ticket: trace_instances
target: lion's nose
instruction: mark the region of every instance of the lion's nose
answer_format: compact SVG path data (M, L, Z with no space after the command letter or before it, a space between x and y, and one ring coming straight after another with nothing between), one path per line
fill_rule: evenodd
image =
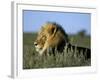
M34 45L37 46L37 44L38 43L34 42Z

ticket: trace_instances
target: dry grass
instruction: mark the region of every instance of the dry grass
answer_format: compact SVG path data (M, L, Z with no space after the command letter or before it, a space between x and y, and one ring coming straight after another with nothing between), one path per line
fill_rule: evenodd
M61 53L60 53L56 51L55 52L56 55L55 56L51 55L45 56L39 56L37 52L36 53L35 48L33 44L33 43L35 36L33 38L33 35L28 36L30 35L28 34L26 35L24 35L24 39L23 52L23 68L25 69L29 69L44 68L48 68L63 67L71 67L76 66L74 67L79 66L90 66L91 64L91 59L85 60L85 58L83 54L81 53L83 52L79 53L78 54L77 50L73 52L74 51L68 50L68 53L66 50L67 47L65 47L64 51ZM79 54L81 55L76 55Z

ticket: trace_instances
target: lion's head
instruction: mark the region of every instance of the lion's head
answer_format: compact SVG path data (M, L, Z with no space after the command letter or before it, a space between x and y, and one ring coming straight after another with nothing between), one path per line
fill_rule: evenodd
M55 49L53 48L57 48L58 51L62 51L66 43L68 43L68 36L60 25L56 23L48 22L42 26L41 29L38 34L37 38L34 43L37 53L38 51L41 56L43 53L47 53L45 52L50 48Z

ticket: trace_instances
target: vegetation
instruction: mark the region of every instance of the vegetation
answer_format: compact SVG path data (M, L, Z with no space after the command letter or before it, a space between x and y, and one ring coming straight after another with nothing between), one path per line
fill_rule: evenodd
M23 36L23 68L26 69L30 69L43 68L47 68L62 67L66 67L81 66L90 66L91 64L91 59L85 60L85 58L82 53L83 52L79 53L78 54L77 49L74 53L72 50L68 50L68 53L66 50L67 47L65 47L64 51L61 53L60 53L56 51L56 55L54 57L53 55L43 56L42 57L38 55L39 54L35 51L34 42L35 38L36 40L36 36L37 34L35 33L24 33ZM90 36L88 36L85 34L81 32L75 35L71 35L69 36L70 42L71 43L74 45L85 47L90 48L91 44L90 46ZM81 55L76 55L79 54Z

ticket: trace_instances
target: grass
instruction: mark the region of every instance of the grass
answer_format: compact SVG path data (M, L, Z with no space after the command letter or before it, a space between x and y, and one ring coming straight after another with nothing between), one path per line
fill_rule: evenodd
M33 44L35 39L36 39L36 33L24 33L23 38L23 69L29 69L44 68L48 68L63 67L71 67L75 66L73 67L82 66L90 66L91 64L91 59L85 60L85 58L82 54L82 53L81 51L80 55L76 55L78 54L77 49L75 52L68 50L68 53L66 50L66 46L63 52L62 53L56 52L58 51L54 52L57 54L55 56L51 55L46 56L42 56L42 57L38 55L38 54L35 50L35 48ZM76 45L90 48L90 37L86 36L83 37L75 35L70 35L69 37L72 44Z

